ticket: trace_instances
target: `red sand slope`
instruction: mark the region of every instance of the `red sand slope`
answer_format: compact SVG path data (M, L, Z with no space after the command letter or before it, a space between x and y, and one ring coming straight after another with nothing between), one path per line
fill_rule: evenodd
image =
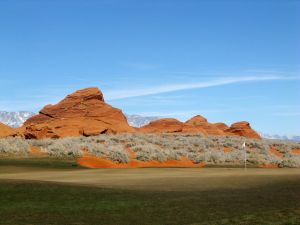
M168 160L164 162L154 161L155 160L146 162L133 159L128 162L130 163L118 163L104 158L96 157L91 155L87 155L82 157L77 160L77 163L81 166L89 168L160 168L175 167L184 168L199 167L204 167L206 163L202 163L196 164L190 160L186 158L182 158L181 160Z

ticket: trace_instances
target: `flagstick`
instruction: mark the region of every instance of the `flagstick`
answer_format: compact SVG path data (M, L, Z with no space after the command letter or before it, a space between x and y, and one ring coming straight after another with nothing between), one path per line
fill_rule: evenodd
M246 155L246 151L245 149L245 154L244 165L244 169L247 170L247 162Z
M244 151L244 169L246 172L247 168L247 155L246 144L244 141L243 145Z

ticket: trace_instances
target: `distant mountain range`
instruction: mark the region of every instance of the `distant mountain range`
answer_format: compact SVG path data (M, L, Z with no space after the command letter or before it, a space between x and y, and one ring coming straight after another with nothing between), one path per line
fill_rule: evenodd
M12 112L0 111L0 122L1 122L11 127L17 128L18 127L22 126L22 125L26 120L36 114L32 113L32 112L21 111L17 112Z
M134 127L141 127L148 124L153 121L160 119L160 117L156 117L135 115L130 115L126 114L127 119L129 124Z
M22 124L29 118L36 114L34 113L25 111L13 112L0 111L0 122L1 122L11 127L17 128L18 127L22 126ZM148 124L153 121L160 119L161 117L150 116L130 115L126 114L127 119L129 124L134 127L141 127ZM260 133L261 136L266 139L270 139L287 140L293 141L300 142L300 136L291 136L273 135L262 133Z
M281 135L273 135L261 133L259 134L265 139L271 139L276 140L274 139L280 140L284 140L291 141L300 142L300 136L291 136L283 135L285 136Z
M25 111L13 112L0 111L0 122L1 122L11 127L17 128L18 127L22 126L25 121L29 118L36 114L34 113ZM150 123L150 122L161 118L159 117L142 116L138 115L130 115L126 114L127 119L129 124L134 127L141 127L145 125Z

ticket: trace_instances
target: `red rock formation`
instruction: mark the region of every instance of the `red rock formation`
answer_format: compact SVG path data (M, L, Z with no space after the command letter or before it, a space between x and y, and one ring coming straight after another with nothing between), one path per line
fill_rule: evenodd
M257 139L261 139L260 135L255 131L251 128L250 123L245 121L241 121L243 122L239 122L232 124L230 128L226 130L226 132L231 133L235 135L241 136L249 138Z
M185 129L183 129L187 132L189 131L189 127L191 127L195 134L195 131L201 133L205 135L223 135L224 133L223 131L213 124L208 122L207 119L199 115L196 116L185 122Z
M152 133L173 133L177 132L188 133L200 133L204 135L220 135L224 134L224 132L212 124L208 122L207 123L207 119L199 115L198 115L183 123L175 119L163 119L157 120L139 129L141 132Z
M101 92L98 88L88 88L77 91L68 96L56 105L48 105L43 108L38 115L34 116L26 121L23 126L19 131L26 138L35 138L39 139L44 138L59 138L69 136L77 136L81 135L88 136L97 135L103 133L108 133L131 132L135 130L128 125L125 115L123 114L121 110L114 108L104 102L103 94Z
M98 88L88 88L77 91L68 96L56 105L48 105L43 108L39 114L27 120L21 128L17 129L17 134L29 138L58 138L70 136L91 136L106 133L135 132L154 133L175 133L179 132L186 133L200 133L206 135L236 135L259 139L260 137L250 126L249 122L241 122L233 124L229 129L225 123L209 123L206 118L198 115L183 123L175 119L161 119L153 122L139 129L134 128L129 126L125 116L122 111L111 106L105 103L103 95ZM7 131L8 135L15 130Z
M258 133L253 130L248 122L239 122L234 124L229 127L224 123L217 123L213 124L208 122L207 119L199 115L198 115L183 123L175 119L167 118L169 119L163 119L157 120L139 129L139 131L147 133L179 133L177 132L186 133L190 133L195 134L199 133L205 135L234 135L257 139L261 139Z
M0 123L0 138L6 137L12 135L14 133L14 129L2 123Z
M195 134L201 134L207 136L208 134L204 128L199 126L187 125L189 124L183 124L182 131L182 133Z
M165 118L167 119L161 119L154 121L149 124L144 126L139 129L140 132L151 133L169 133L182 132L183 123L175 119L169 118Z
M227 124L220 122L218 123L214 123L214 127L215 126L219 129L223 131L225 131L230 128L229 127Z
M207 123L208 121L208 120L200 115L196 115L198 116L195 116L185 122L185 124L195 126L202 125L203 123Z

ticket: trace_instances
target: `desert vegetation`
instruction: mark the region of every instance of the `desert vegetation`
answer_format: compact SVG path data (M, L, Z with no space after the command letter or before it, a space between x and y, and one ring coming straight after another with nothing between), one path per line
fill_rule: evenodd
M30 147L28 142L23 139L18 137L14 138L15 137L11 137L7 138L4 138L0 139L0 154L5 156L16 155L21 156L25 156L29 154L30 152Z
M53 158L75 158L82 157L86 152L97 157L105 158L120 163L127 163L130 159L130 151L133 154L136 160L145 161L156 161L163 162L169 160L179 160L184 157L196 163L204 162L208 165L243 165L245 154L242 146L244 142L246 143L247 159L248 165L253 166L270 164L282 167L300 167L300 154L293 154L293 150L300 149L300 143L283 141L247 139L243 137L224 136L212 136L206 137L201 135L179 134L141 134L135 133L133 134L103 135L88 137L72 137L60 139L27 140L19 138L10 138L0 139L0 152L1 156L16 156L29 157L31 153L30 149L35 146L42 152Z

